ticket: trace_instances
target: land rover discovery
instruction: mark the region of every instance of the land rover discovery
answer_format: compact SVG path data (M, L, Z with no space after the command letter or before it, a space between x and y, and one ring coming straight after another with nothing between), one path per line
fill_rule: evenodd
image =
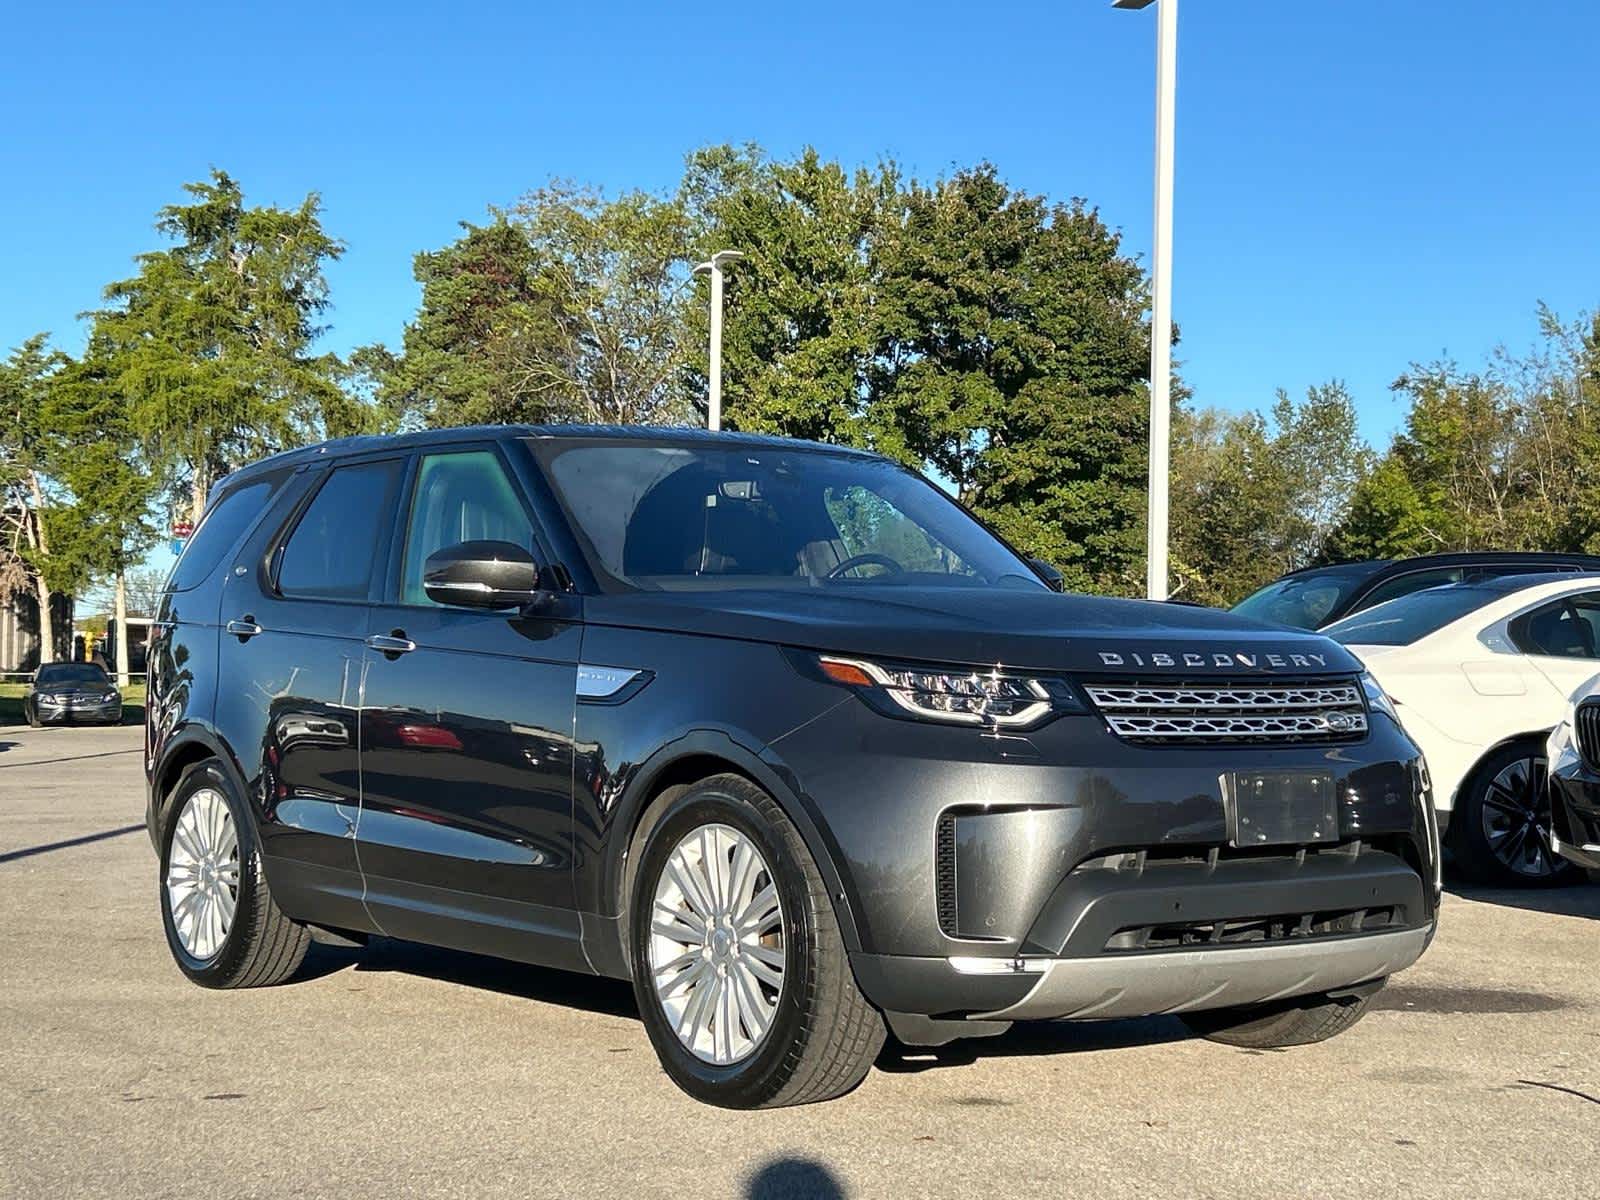
M1321 1040L1354 1024L1386 978L1415 961L1432 937L1440 884L1426 770L1383 695L1343 648L1323 638L1204 609L1058 593L1052 571L1026 560L927 479L873 454L789 440L693 431L494 427L345 440L281 454L224 478L169 583L151 647L146 762L162 916L172 955L190 980L217 989L272 984L293 976L312 939L385 935L632 981L644 1026L670 1078L698 1099L735 1108L795 1104L838 1096L862 1080L889 1033L912 1045L1000 1033L1013 1021L1177 1014L1202 1035L1242 1046L1282 1046Z

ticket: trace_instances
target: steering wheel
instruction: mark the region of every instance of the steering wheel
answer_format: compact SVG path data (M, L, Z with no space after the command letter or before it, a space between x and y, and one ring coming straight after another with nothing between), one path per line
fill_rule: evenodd
M900 574L904 571L899 563L885 554L870 552L849 556L827 571L825 578L830 580L834 579L848 571L864 565L876 565L884 567L890 574Z

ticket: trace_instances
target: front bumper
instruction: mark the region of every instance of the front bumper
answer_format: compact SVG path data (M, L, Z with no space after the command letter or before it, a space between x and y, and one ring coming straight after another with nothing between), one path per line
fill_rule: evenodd
M1096 717L1067 717L1024 736L996 736L883 719L860 705L843 705L771 747L801 785L837 864L855 934L852 962L864 994L884 1011L944 1021L1119 1017L1235 1005L1352 986L1410 966L1432 937L1438 900L1438 843L1420 753L1393 722L1380 716L1362 741L1333 745L1134 746L1111 735ZM1330 841L1306 846L1236 847L1226 777L1234 770L1326 770L1335 778L1339 827Z
M1574 865L1593 871L1600 871L1600 775L1584 763L1572 741L1570 725L1564 723L1551 734L1547 744L1550 796L1552 806L1551 825L1553 848Z
M1434 933L1431 927L1318 942L1181 951L1125 958L1022 960L1024 970L1037 973L1037 981L1021 999L1001 1009L977 1015L988 1020L1049 1019L1108 1019L1267 1003L1313 993L1326 993L1388 976L1415 963Z
M122 701L99 703L48 703L35 699L33 706L36 715L41 724L68 724L80 722L105 723L120 723L123 712Z

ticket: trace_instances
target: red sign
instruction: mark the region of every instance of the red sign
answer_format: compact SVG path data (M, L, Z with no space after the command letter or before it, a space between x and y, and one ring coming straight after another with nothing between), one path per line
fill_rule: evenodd
M172 538L182 540L187 539L192 535L194 528L193 522L188 520L174 520L171 527Z

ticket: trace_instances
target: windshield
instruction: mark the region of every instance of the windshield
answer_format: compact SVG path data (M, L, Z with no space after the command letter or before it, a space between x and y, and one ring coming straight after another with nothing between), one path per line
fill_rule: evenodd
M1361 578L1329 573L1285 578L1265 586L1234 606L1232 612L1255 619L1311 630L1318 629L1327 618L1362 582Z
M649 590L906 585L1045 587L1028 565L928 481L884 460L828 452L707 444L634 444L609 440L533 442L588 557L602 581Z
M1460 585L1447 585L1410 594L1363 611L1329 625L1321 632L1347 645L1409 645L1480 608L1504 593Z
M38 669L36 681L41 684L103 684L108 682L108 677L103 669L93 664L77 663L45 664Z

